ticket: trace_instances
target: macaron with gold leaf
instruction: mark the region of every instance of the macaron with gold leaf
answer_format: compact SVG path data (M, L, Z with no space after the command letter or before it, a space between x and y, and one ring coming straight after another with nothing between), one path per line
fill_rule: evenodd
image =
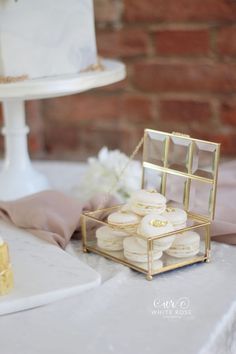
M187 213L183 209L172 207L167 207L165 211L162 214L162 216L169 220L170 222L173 226L175 230L179 230L184 228L186 227L187 217Z
M137 231L137 234L142 236L148 239L156 236L160 236L167 233L175 231L174 227L173 226L169 220L165 217L157 213L151 213L153 214L146 215L141 221ZM175 238L175 235L170 235L172 236L167 236L153 241L153 248L158 250L163 251L169 248L172 244ZM146 240L141 238L137 238L138 242L142 245L148 244Z

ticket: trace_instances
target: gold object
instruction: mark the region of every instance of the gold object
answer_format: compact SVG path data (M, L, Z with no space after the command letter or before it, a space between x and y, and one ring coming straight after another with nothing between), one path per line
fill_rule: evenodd
M11 265L8 265L8 266L5 270L0 273L0 295L4 295L8 294L13 287L14 280L13 279L13 273Z
M0 76L0 84L5 84L14 83L26 80L28 79L28 75L24 75L16 77L4 76Z
M214 218L215 208L219 158L220 158L220 144L215 143L192 138L187 135L179 133L169 133L146 129L143 137L139 142L130 157L129 161L134 158L143 145L142 177L141 188L148 190L154 190L163 194L169 200L180 203L182 207L187 213L188 218L187 223L187 227L181 230L181 235L178 231L174 231L148 238L141 235L136 230L129 230L129 234L146 241L147 245L147 265L140 264L132 262L126 259L121 251L112 252L99 249L96 244L95 229L108 224L100 218L103 214L120 210L121 206L117 206L105 209L101 206L96 211L90 212L85 212L82 217L82 230L83 250L95 253L134 269L145 274L147 279L151 280L154 275L195 263L202 262L209 262L210 258L210 226L211 222ZM153 260L153 254L154 242L163 238L178 234L180 238L182 234L191 230L198 232L201 237L201 249L199 253L192 257L178 259L165 255L162 268L155 269L155 263ZM118 180L109 191L110 194L116 186L124 172L129 166L128 161L120 173ZM153 224L160 225L158 220L153 220ZM171 212L174 208L168 207L167 212ZM156 181L157 187L154 185L153 180ZM205 205L201 204L205 200ZM150 174L153 176L151 181ZM176 188L175 193L172 191Z
M12 289L14 284L13 277L13 273L12 268L10 263L8 246L5 241L0 247L0 295L6 295Z
M80 71L81 73L85 72L96 71L104 71L105 69L105 67L103 63L102 62L102 57L98 56L97 58L97 62L94 64L89 65L89 66L84 69Z
M4 271L8 266L10 261L9 259L9 255L8 246L5 242L1 245L0 246L0 272Z
M171 207L167 207L165 211L168 213L170 212L174 212L175 210L175 208Z
M169 222L165 221L153 219L153 220L150 221L150 225L156 227L163 227L167 225L168 223Z

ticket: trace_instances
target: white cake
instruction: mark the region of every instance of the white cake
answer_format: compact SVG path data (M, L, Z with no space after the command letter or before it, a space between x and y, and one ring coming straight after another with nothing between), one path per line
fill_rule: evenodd
M94 23L93 0L0 0L0 75L1 81L14 79L27 77L31 79L66 74L74 74L86 69L90 66L96 64L97 56Z

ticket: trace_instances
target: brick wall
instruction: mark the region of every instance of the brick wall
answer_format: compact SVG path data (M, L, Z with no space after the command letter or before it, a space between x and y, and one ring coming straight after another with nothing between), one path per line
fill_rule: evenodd
M37 157L48 158L85 159L88 155L95 154L104 145L114 148L118 148L130 153L146 127L168 131L179 131L199 138L208 139L222 143L222 152L226 155L236 155L236 0L95 0L98 48L102 56L121 59L127 64L128 76L124 82L101 89L78 95L29 103L27 107L28 118L31 126L30 145L32 154Z

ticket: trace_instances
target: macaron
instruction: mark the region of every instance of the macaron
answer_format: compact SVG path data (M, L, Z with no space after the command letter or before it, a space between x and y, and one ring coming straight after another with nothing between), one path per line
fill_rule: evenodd
M146 215L141 221L137 231L138 234L147 238L148 238L160 235L174 231L174 227L173 226L168 219L163 216L156 213L151 213L153 214ZM153 241L153 248L158 249L162 251L168 249L171 245L175 239L175 235L172 235ZM144 240L138 237L138 242L143 245L144 245L148 243Z
M165 211L161 214L170 221L176 231L177 230L182 229L186 227L187 218L187 214L183 209L171 207L167 207Z
M105 250L114 251L118 251L123 250L123 243L124 237L128 236L127 235L123 236L119 235L110 228L107 226L102 226L96 230L96 234L97 242L98 247Z
M194 231L188 231L181 234L176 235L176 237L174 241L169 249L165 251L168 255L173 257L180 258L190 257L194 256L199 252L200 246L200 237L198 233Z
M140 217L137 215L131 212L125 211L119 211L117 212L111 213L108 217L107 221L110 227L115 230L118 234L126 236L128 234L136 232L137 228L138 225L140 221Z
M125 203L127 204L123 204L120 208L121 213L122 212L127 212L125 213L130 212L132 213L131 207L129 203Z
M144 216L150 213L151 213L155 212L161 214L166 208L166 198L155 190L146 190L142 189L133 193L130 200L130 203L132 211L139 215Z
M147 263L148 261L147 247L144 246L139 243L136 237L131 236L124 239L123 243L124 249L124 254L125 258L131 261L141 263ZM157 250L153 249L152 257L153 261L160 259L162 255L162 251Z

